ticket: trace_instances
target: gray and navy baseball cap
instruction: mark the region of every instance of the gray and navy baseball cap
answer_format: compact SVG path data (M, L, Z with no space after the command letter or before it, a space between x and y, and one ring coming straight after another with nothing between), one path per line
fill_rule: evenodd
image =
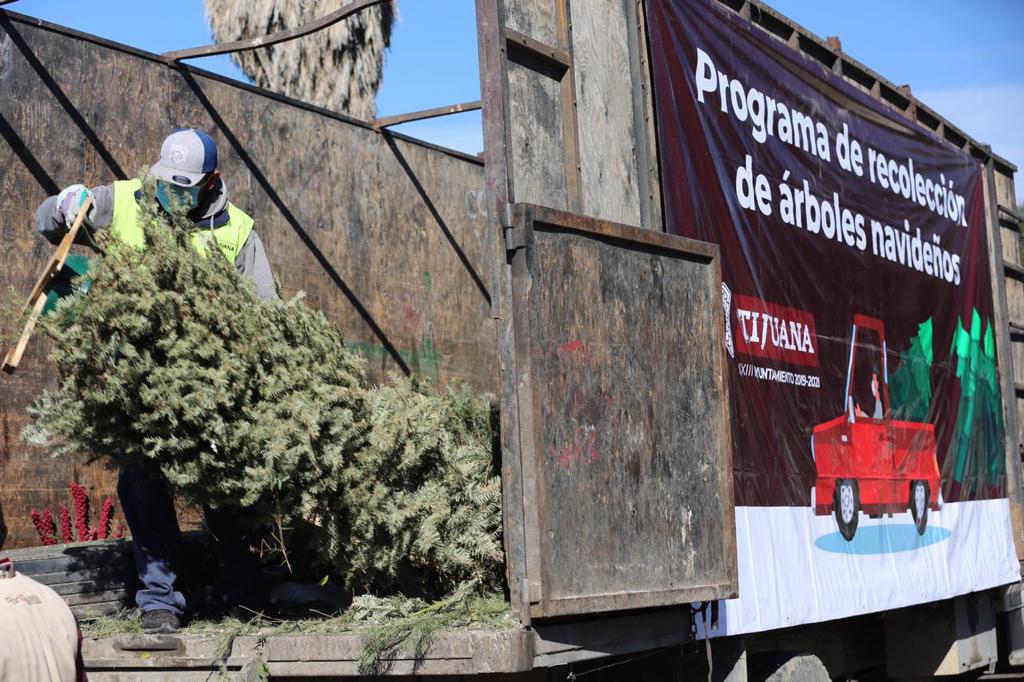
M203 131L191 128L177 129L163 141L159 161L151 167L150 175L158 179L186 187L193 187L218 167L218 157L216 145L211 137Z

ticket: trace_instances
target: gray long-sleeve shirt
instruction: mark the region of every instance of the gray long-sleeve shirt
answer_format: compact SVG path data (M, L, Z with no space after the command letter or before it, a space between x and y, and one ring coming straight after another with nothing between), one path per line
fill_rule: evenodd
M258 233L253 229L235 260L235 265L239 272L248 277L254 282L257 295L261 300L277 299L277 293L266 252ZM60 213L56 195L45 200L36 211L36 230L51 243L56 244L65 236L68 230ZM94 230L108 228L112 222L114 202L114 186L109 184L96 187L91 189L94 201L90 223Z

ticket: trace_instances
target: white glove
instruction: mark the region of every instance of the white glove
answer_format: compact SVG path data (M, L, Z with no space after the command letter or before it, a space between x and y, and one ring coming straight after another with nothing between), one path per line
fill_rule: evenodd
M69 229L74 223L85 200L94 198L91 191L82 184L74 184L62 190L57 197L57 211ZM89 214L86 215L85 224L91 226L91 215L95 209L95 203L92 204Z

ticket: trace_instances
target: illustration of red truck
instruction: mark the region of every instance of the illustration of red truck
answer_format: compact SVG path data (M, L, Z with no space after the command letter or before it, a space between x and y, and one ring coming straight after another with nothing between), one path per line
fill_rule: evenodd
M883 321L857 313L854 318L844 400L844 414L813 428L811 451L816 465L817 477L811 505L818 516L834 513L840 533L848 541L853 540L861 511L873 516L901 512L909 508L918 533L923 535L927 525L928 509L938 511L941 505L940 482L934 425L926 423L892 420L889 402L887 353ZM869 383L875 404L866 411L856 400L854 382L859 375L862 383ZM861 364L870 360L874 369L869 380Z

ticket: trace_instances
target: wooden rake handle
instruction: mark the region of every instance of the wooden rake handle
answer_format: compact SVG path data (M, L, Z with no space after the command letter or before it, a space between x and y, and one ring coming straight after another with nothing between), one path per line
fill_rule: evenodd
M12 375L17 368L25 351L37 321L46 303L48 290L55 276L64 266L73 244L93 202L91 196L85 199L73 224L54 252L35 285L26 305L31 311L20 337L15 346L8 351L2 363L2 371Z

